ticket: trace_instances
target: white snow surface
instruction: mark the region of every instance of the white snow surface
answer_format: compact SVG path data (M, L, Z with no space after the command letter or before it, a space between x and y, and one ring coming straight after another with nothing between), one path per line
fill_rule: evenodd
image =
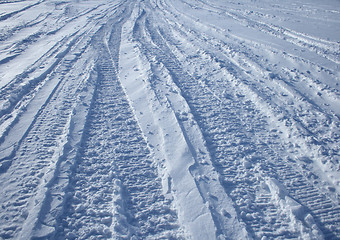
M235 0L0 0L0 239L281 239L340 239L340 2L336 0Z

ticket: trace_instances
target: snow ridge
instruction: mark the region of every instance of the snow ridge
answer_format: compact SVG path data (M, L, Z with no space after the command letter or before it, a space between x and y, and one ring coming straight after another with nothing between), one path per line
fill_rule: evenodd
M90 0L7 0L0 2L0 239L327 239L340 239L340 174L339 141L340 137L339 60L339 2L334 0L316 1L216 0L122 0L118 1Z

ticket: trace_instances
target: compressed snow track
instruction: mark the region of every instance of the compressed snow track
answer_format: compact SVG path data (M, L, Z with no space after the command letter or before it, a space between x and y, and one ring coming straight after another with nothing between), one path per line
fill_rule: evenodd
M7 0L0 3L0 239L340 239L340 123L339 74L340 4L337 0L315 1L297 1L241 0L237 1L213 0L124 0L117 1L71 0L62 1L50 0Z
M179 234L176 213L171 208L171 200L165 198L162 194L160 178L157 177L157 169L152 160L152 156L135 120L120 84L117 80L115 63L109 53L117 49L120 35L118 21L112 21L116 26L105 26L98 32L92 42L101 54L101 57L97 63L97 87L87 123L81 154L78 158L75 172L71 179L70 187L73 195L72 199L66 201L66 208L61 221L63 232L58 232L57 237L61 239L86 238L113 238L118 239L135 237L139 239L154 238L180 238ZM111 31L108 42L109 46L105 46L105 30Z

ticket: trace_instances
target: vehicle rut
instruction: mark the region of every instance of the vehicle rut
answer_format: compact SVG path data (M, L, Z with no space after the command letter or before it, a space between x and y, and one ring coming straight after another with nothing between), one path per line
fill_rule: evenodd
M229 100L217 93L216 95L202 81L206 76L197 71L192 73L195 77L191 75L184 69L168 46L174 42L170 37L169 25L153 25L152 13L147 12L145 23L141 22L136 24L151 36L152 42L148 42L137 30L135 36L142 46L143 53L151 58L154 57L166 67L188 103L201 129L206 140L216 169L221 176L220 181L227 193L232 197L241 219L245 222L254 237L259 238L263 236L281 238L295 238L301 235L305 230L310 236L317 235L336 239L338 232L336 226L340 219L340 210L337 204L320 190L317 186L312 185L309 177L305 176L303 171L295 168L294 161L290 159L287 151L281 143L275 131L268 131L269 126L266 117L259 112L251 101L245 99L243 94L234 92L223 87L225 96L230 96ZM299 227L288 228L292 222L298 222L300 227L305 228L302 233ZM282 206L277 199L285 201ZM293 214L286 213L291 210ZM162 32L167 33L161 36ZM182 49L177 50L183 53ZM303 211L304 207L308 211ZM304 215L299 215L302 211Z

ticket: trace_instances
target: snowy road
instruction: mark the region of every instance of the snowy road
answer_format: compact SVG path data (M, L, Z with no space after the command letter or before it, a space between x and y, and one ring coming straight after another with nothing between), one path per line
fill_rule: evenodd
M284 2L275 0L120 0L116 1L100 0L0 0L0 239L340 239L340 3L336 0L289 0Z

